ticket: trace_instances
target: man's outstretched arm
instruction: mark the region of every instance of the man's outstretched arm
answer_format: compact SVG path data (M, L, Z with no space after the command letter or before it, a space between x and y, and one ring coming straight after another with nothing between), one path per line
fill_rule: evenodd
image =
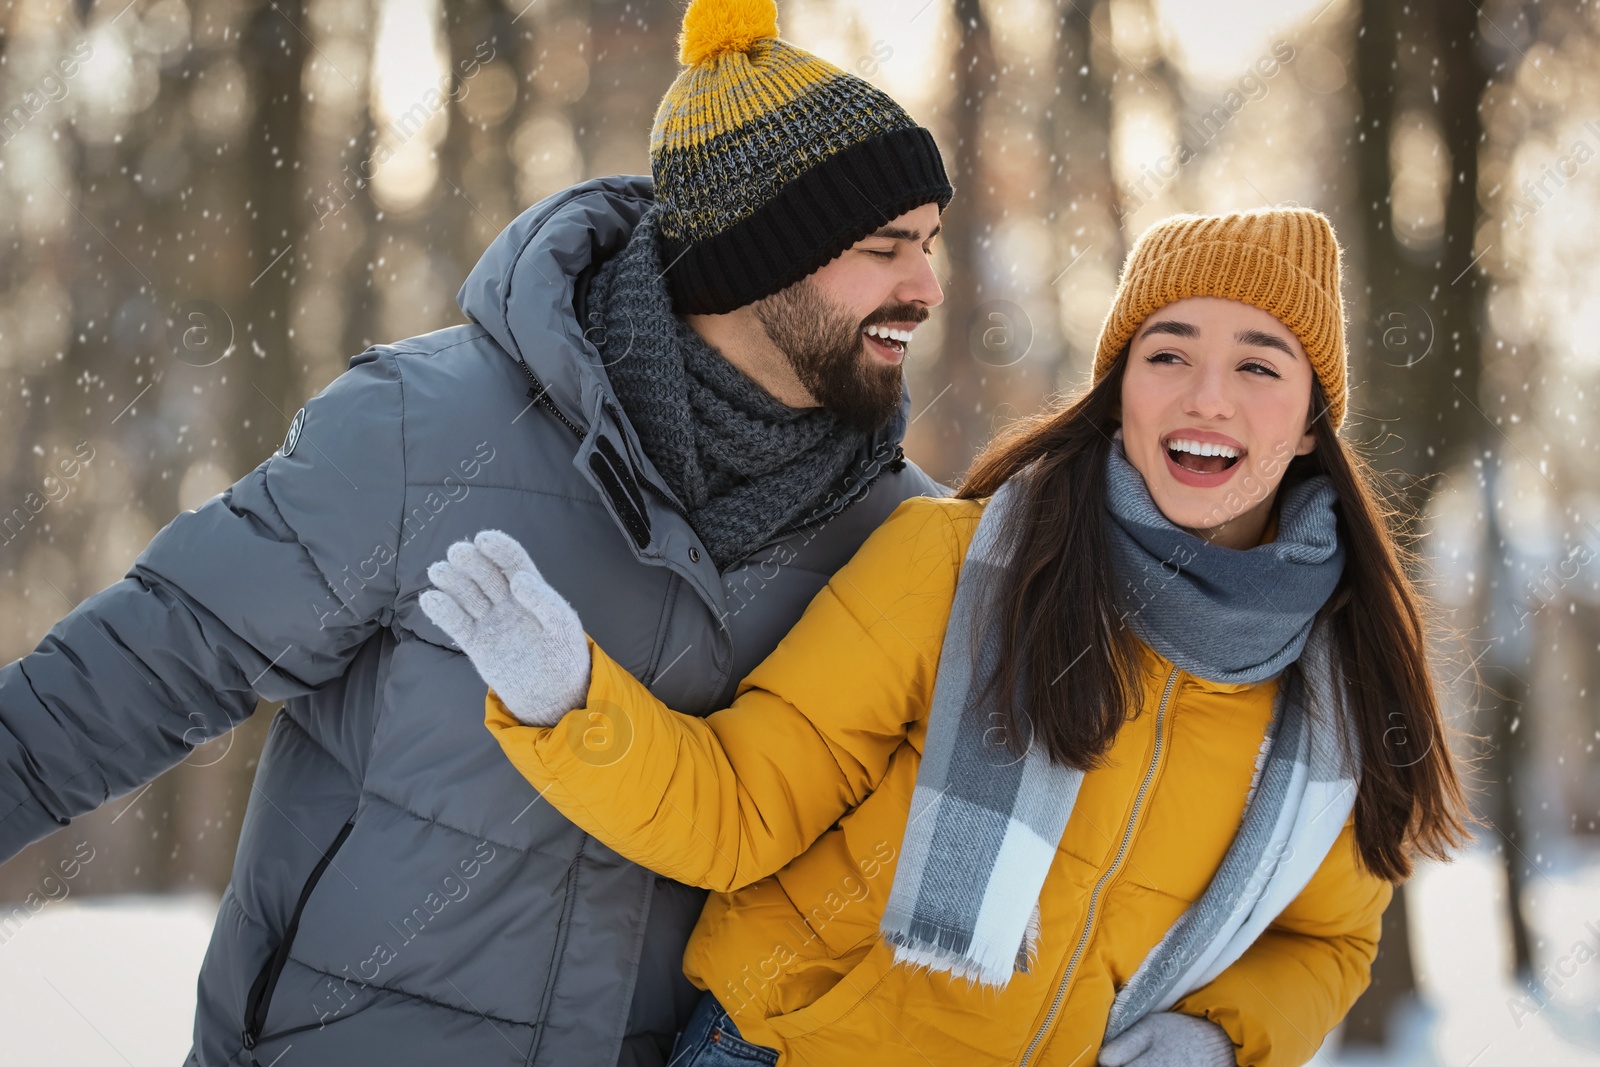
M161 529L122 580L84 600L48 632L33 652L0 669L0 859L163 772L198 745L230 730L253 712L259 696L273 701L307 693L342 674L395 598L395 556L405 483L402 431L403 389L393 352L375 348L352 360L351 368L306 404L304 426L288 456L277 452L225 491Z

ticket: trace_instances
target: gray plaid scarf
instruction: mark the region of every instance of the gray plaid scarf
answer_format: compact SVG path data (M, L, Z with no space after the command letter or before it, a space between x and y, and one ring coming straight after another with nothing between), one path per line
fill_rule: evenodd
M989 601L1004 565L1000 535L1020 488L1014 478L993 495L963 562L936 678L928 732L881 932L900 962L945 972L1000 989L1015 970L1027 971L1037 955L1040 892L1075 803L1084 773L1057 764L1032 745L1020 760L1007 749L973 683L993 670L1001 648ZM1284 673L1239 830L1206 891L1172 926L1115 998L1105 1037L1109 1040L1149 1012L1164 1010L1232 964L1308 882L1352 811L1359 766L1326 623L1306 623L1295 670ZM1140 609L1151 629L1167 632L1196 622L1192 601L1175 596L1153 598ZM1323 517L1302 531L1298 522L1280 523L1279 540L1325 541L1332 509L1322 508ZM1126 495L1128 471L1111 465L1112 499ZM1266 616L1281 637L1286 621L1276 609ZM1205 678L1215 672L1175 663ZM1300 604L1309 620L1321 606ZM1192 581L1181 567L1172 581ZM1251 656L1262 646L1244 646Z

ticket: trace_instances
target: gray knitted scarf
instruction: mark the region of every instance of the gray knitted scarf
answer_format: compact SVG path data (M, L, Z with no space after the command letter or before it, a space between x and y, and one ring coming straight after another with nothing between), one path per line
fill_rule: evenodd
M1113 553L1112 563L1124 585L1167 561L1164 592L1139 606L1140 632L1161 636L1201 677L1271 677L1281 649L1293 644L1298 668L1283 675L1237 834L1204 893L1178 919L1115 997L1104 1040L1110 1040L1149 1012L1165 1010L1236 960L1313 876L1353 808L1359 761L1328 627L1313 620L1341 565L1331 507L1306 503L1289 488L1275 551L1234 551L1229 563L1203 552L1199 537L1183 547L1206 561L1204 576L1168 561L1144 530L1172 527L1164 518L1124 506L1146 490L1124 456L1107 464L1113 523L1133 522L1140 532ZM963 563L937 669L928 730L895 876L879 929L899 961L1002 989L1016 970L1028 971L1039 951L1039 896L1083 780L1083 772L1054 763L1035 745L1016 758L993 726L995 709L976 683L992 672L1001 652L993 600L1008 562L1003 535L1022 489L1014 478L991 497ZM1071 931L1062 952L1077 960L1089 931ZM1284 566L1314 569L1320 581L1285 581ZM1251 590L1254 583L1275 595L1270 607ZM1090 915L1107 880L1103 877L1091 891ZM1155 716L1168 714L1171 679ZM1227 609L1228 627L1215 622L1219 604Z
M651 208L641 219L624 248L600 267L589 285L589 317L604 327L587 333L596 343L613 388L647 454L681 505L720 571L744 558L804 511L843 475L866 438L823 408L794 409L782 404L715 350L672 311L656 237L659 208Z
M1118 429L1108 456L1106 529L1113 566L1120 583L1125 618L1141 639L1172 662L1196 675L1224 683L1254 682L1272 677L1300 656L1316 613L1336 587L1345 561L1333 509L1338 497L1329 477L1321 474L1279 488L1279 529L1275 540L1243 551L1214 545L1174 525L1157 508L1142 477L1128 461Z

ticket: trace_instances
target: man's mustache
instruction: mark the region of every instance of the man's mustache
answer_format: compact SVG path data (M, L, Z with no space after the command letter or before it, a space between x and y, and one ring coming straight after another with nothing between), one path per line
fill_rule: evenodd
M864 329L870 326L888 322L902 322L921 323L931 314L927 307L903 303L883 306L861 321L860 328Z

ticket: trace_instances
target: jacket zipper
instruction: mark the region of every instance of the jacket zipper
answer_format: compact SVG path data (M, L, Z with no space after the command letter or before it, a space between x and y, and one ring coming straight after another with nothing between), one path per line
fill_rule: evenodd
M1097 882L1092 892L1083 928L1045 1019L1024 1052L1018 1067L1026 1067L1056 1016L1091 933L1100 894L1117 871L1128 850L1143 802L1161 758L1163 746L1162 728L1170 697L1180 669L1174 667L1167 679L1156 717L1154 745L1151 760L1135 798L1128 822L1117 851L1110 865Z
M562 886L563 894L561 907L556 921L557 939L537 1013L533 1036L525 1063L530 1065L535 1062L549 1023L548 1016L557 986L568 943L572 916L575 909L576 887L580 865L590 836L584 833L580 838L578 846L564 876Z
M518 364L524 371L532 384L527 396L536 403L545 407L581 441L584 436L583 431L568 418L548 397L548 391L533 373L525 361L519 359Z
M688 513L670 496L658 486L649 480L641 477L637 480L642 485L665 505L684 519L685 523L689 522Z
M519 359L518 363L532 384L527 395L536 404L544 407L581 442L585 436L584 431L569 419L548 396L548 391L534 374L525 361ZM687 512L675 501L657 486L643 477L636 480L661 501L666 506L675 512L687 522L688 518Z
M287 962L289 953L296 935L303 910L320 879L336 854L353 829L354 817L343 825L328 849L324 852L305 883L285 928L282 939L253 984L247 1000L244 1029L241 1036L244 1049L253 1050L261 1037L276 985Z

